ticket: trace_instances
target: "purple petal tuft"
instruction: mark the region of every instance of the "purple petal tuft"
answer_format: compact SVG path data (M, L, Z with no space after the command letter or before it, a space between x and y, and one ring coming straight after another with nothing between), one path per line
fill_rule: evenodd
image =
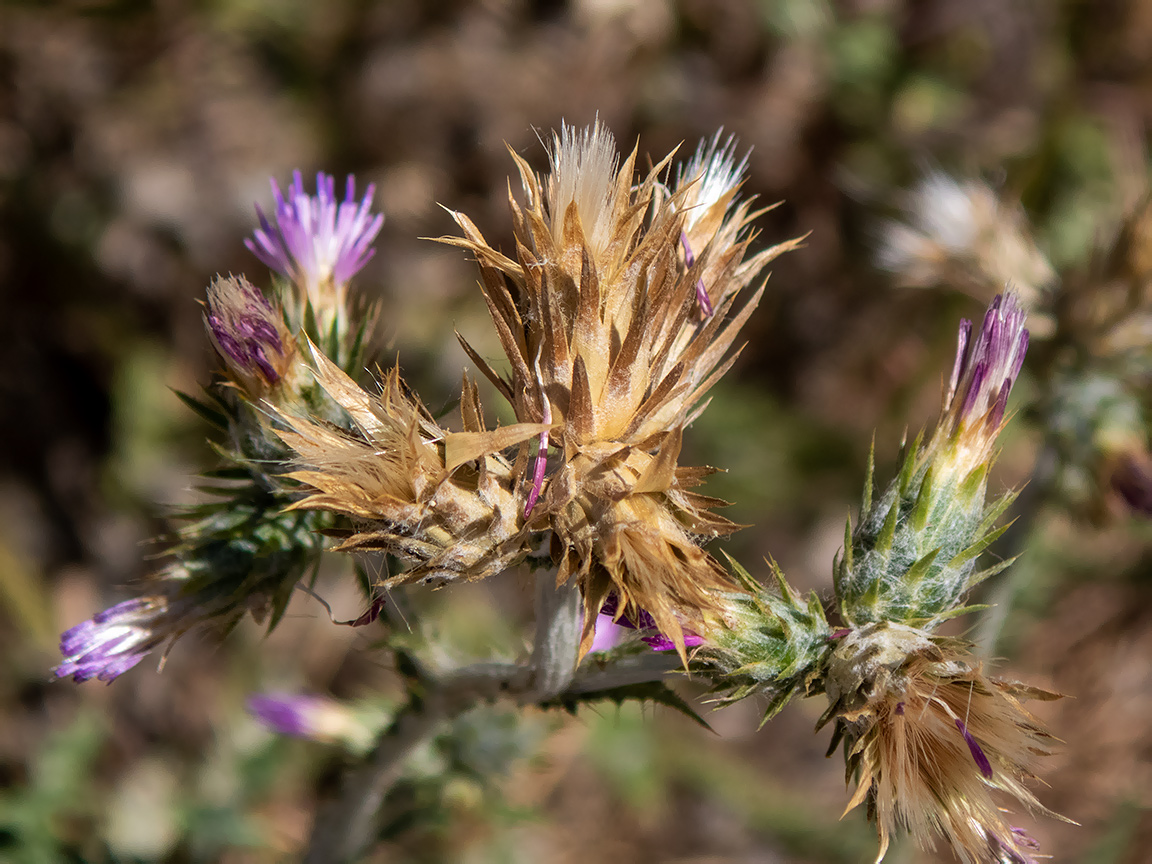
M982 776L986 779L991 779L993 775L992 767L987 757L979 745L974 738L968 731L963 721L956 719L955 723L965 740L973 758L977 765Z

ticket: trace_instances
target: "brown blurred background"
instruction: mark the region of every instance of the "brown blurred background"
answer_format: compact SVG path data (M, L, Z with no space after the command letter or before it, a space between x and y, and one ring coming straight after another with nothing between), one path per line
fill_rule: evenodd
M125 596L124 586L156 567L148 541L190 495L193 474L213 461L201 427L170 392L207 382L213 364L196 303L214 273L242 272L263 283L266 271L242 246L273 175L283 184L295 167L374 181L386 222L360 290L383 301L389 347L430 406L447 404L465 363L452 327L496 355L470 264L459 251L419 239L453 232L442 205L468 213L494 244L509 248L507 144L539 167L546 159L538 139L564 120L583 125L599 114L621 144L657 158L682 142L686 155L721 125L751 150L748 192L781 205L758 221L765 244L810 232L805 248L778 260L743 356L688 440L689 460L729 468L707 490L736 502L731 518L752 525L725 547L751 568L771 553L797 585L830 595L831 560L859 494L873 430L880 478L891 476L903 430L932 422L959 317L980 315L979 303L954 292L898 290L871 265L879 222L926 167L983 178L1026 208L1042 246L1059 269L1083 268L1096 241L1146 189L1148 127L1152 116L1152 3L1135 0L492 0L482 2L241 0L0 3L0 653L0 859L16 861L278 861L300 850L318 799L333 790L340 754L269 737L243 711L248 692L294 688L352 696L395 690L386 653L370 650L374 634L331 626L321 607L302 597L270 639L245 626L223 639L191 634L176 646L162 675L147 661L110 687L48 682L58 632ZM437 822L398 832L373 860L472 861L866 862L875 853L861 813L835 821L847 800L840 764L810 732L821 705L795 704L758 733L756 705L708 714L715 736L664 710L586 710L573 720L533 715L508 731L509 767L496 789L467 777L436 795ZM1006 674L1076 696L1043 712L1066 748L1050 762L1039 797L1083 827L1020 817L1059 862L1152 861L1152 613L1147 524L1119 512L1091 524L1055 506L1042 513L1001 643ZM522 640L528 604L516 573L496 585L414 598L464 652ZM1039 436L1024 413L1007 438L995 487L1026 480ZM325 593L338 611L356 608L355 589L334 578ZM905 845L889 854L893 862L947 860Z

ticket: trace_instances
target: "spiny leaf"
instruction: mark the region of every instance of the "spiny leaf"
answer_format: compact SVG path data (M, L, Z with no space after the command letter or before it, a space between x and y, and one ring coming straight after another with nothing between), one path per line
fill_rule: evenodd
M898 521L901 502L900 496L894 496L893 501L886 516L885 521L877 538L874 548L880 555L887 559L890 554Z
M850 573L853 564L852 543L852 527L851 514L849 513L846 522L844 536L843 555L838 564L844 573ZM871 497L869 493L868 498Z
M208 403L174 388L172 392L188 407L212 426L220 430L225 430L228 426L228 419L224 413L218 410Z
M772 573L780 590L781 596L790 606L794 607L798 605L798 597L787 582L782 570L774 559L769 558L768 561Z
M957 490L955 497L962 500L967 499L972 499L978 496L982 497L982 491L986 482L989 468L988 463L982 463L966 476Z
M930 619L934 625L967 614L980 611L991 608L988 604L974 604L955 608L943 612Z
M1011 524L1010 523L988 533L952 558L946 565L950 568L958 568L971 561L977 557L1003 534Z
M761 589L760 585L739 562L738 562L725 550L721 550L728 563L741 584L745 589L754 594Z
M915 562L905 573L901 581L910 586L918 586L930 569L940 551L939 547L924 555Z
M759 724L758 729L762 728L765 724L780 712L790 700L796 689L795 685L782 688L771 698L764 715Z
M709 731L713 731L707 722L702 719L688 703L665 683L658 681L653 681L576 694L562 693L554 700L542 704L542 707L558 707L574 715L581 703L592 703L608 700L620 705L627 701L652 702L671 708L688 717Z
M966 587L970 589L991 577L998 574L1006 569L1014 563L1019 556L1015 556L1006 560L993 565L970 576Z
M917 534L921 534L927 526L933 503L935 491L933 487L934 475L933 467L929 466L922 480L913 511L910 517L912 530Z
M987 531L1014 502L1019 494L1019 490L1012 490L1005 493L997 500L986 508L979 524L974 533L980 535Z
M916 465L924 434L922 429L917 435L911 446L907 449L898 479L897 486L899 493L897 497L901 497L905 495L915 472Z

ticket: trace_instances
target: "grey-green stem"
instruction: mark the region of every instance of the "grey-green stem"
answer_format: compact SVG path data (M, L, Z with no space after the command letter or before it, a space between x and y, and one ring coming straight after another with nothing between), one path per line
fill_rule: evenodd
M573 696L658 680L680 667L675 654L644 653L622 657L608 666L593 657L576 668L582 620L580 592L573 584L556 587L554 572L538 574L536 595L537 629L532 658L525 664L477 663L441 675L421 666L409 701L378 739L370 755L346 777L340 795L317 814L304 864L340 864L357 860L373 840L383 799L402 774L408 754L433 737L446 723L478 704L504 698L526 705L549 702L568 694Z

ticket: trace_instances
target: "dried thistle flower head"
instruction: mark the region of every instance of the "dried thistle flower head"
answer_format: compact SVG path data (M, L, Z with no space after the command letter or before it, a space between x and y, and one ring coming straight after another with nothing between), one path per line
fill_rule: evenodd
M465 236L443 240L474 252L480 265L484 295L511 368L508 378L497 373L465 342L467 353L513 407L519 421L546 424L527 485L525 515L534 527L552 529L561 580L575 575L584 591L587 649L596 612L611 590L629 611L646 610L683 653L682 626L714 603L713 591L733 587L722 568L697 546L696 537L712 538L735 530L731 523L708 512L717 502L689 491L707 472L677 467L682 433L710 388L736 359L728 350L759 300L763 288L734 312L736 298L769 260L796 244L787 242L745 259L749 241L750 204L734 198L740 171L732 162L730 145L705 147L670 194L659 179L671 155L634 183L635 150L621 163L611 133L599 123L580 131L566 125L553 138L549 173L540 177L514 152L526 200L522 207L510 193L516 243L515 261L491 247L466 215L453 213ZM549 448L558 455L545 488ZM701 317L698 306L715 313Z
M1050 753L1053 739L1021 705L1021 699L1056 699L1059 695L1016 683L987 677L961 646L899 624L882 621L842 635L829 663L825 682L830 705L820 723L836 722L832 749L843 739L849 782L855 777L858 786L846 810L867 802L870 818L876 821L881 845L876 861L883 859L893 834L906 830L921 846L931 848L935 836L943 837L965 864L1023 863L1035 861L1035 844L1024 832L1010 824L993 793L1006 793L1031 811L1062 818L1043 808L1026 786L1039 757Z
M226 365L230 378L253 400L259 400L284 383L286 378L294 378L297 351L295 342L284 323L283 313L244 277L218 277L207 289L207 309L204 319L209 338Z
M278 433L296 453L299 469L287 476L316 490L295 504L292 509L325 510L349 516L356 527L336 549L340 551L383 551L418 561L417 567L393 577L386 585L416 580L435 581L482 578L505 570L529 551L510 465L498 452L541 432L540 425L510 426L490 432L484 430L474 385L466 381L463 402L466 432L451 434L440 427L405 386L395 368L380 383L380 395L368 393L312 345L313 375L329 397L346 411L352 422L351 432L310 417L283 416L289 428Z
M894 220L884 223L882 241L876 256L880 267L895 274L902 283L912 287L955 286L985 302L1006 283L1014 284L1025 305L1034 315L1057 275L1028 232L1027 221L1019 208L1006 204L983 182L972 180L959 182L939 170L930 170L907 195L904 221Z

